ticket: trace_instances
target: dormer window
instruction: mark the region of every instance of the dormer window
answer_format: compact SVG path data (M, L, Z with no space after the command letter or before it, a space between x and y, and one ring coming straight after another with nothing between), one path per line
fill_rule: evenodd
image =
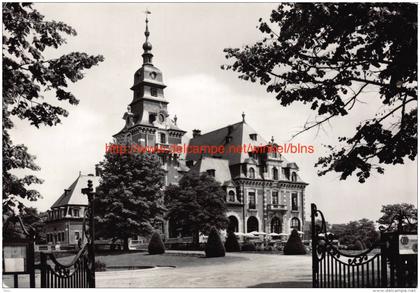
M257 139L257 134L255 133L253 133L249 135L251 139L251 140L256 141Z
M296 182L297 180L297 176L295 172L293 172L291 176L291 180L292 182Z
M209 169L206 171L209 176L215 177L215 169Z
M249 171L248 177L251 179L255 179L255 169L254 168L250 168Z
M231 142L232 140L232 136L226 136L225 140L226 144Z
M157 89L156 88L152 88L150 89L151 95L152 96L157 97L158 95Z

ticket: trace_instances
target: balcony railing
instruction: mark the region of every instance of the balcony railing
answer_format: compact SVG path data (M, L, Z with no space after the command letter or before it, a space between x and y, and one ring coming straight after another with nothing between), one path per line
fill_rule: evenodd
M287 210L287 206L283 204L269 204L268 207L269 210L281 210L283 211Z

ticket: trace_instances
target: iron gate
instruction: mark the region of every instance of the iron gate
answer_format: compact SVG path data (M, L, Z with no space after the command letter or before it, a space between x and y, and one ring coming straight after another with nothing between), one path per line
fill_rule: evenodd
M334 243L334 235L327 232L325 217L322 212L318 210L315 204L311 204L312 260L313 288L362 288L413 287L417 287L417 254L401 256L398 251L398 236L402 234L416 234L408 221L408 225L402 226L404 215L395 215L388 228L380 227L381 236L379 241L375 242L369 249L355 255L346 253L339 250L336 243ZM395 221L399 224L396 230L392 229ZM320 225L315 224L318 219Z

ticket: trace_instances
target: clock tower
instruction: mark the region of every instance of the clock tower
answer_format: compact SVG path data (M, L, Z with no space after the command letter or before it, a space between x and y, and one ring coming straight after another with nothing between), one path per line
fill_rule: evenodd
M133 97L131 103L127 106L127 111L124 115L125 125L123 129L113 136L118 143L139 144L145 146L158 146L160 145L167 146L175 144L181 144L182 137L186 132L180 129L177 125L177 120L176 115L172 120L169 116L168 109L168 101L164 95L164 90L166 86L163 82L162 72L158 68L153 65L152 45L149 40L150 33L148 26L149 21L146 15L145 41L142 47L143 51L142 57L143 61L142 66L134 73L134 83L131 89L133 92Z

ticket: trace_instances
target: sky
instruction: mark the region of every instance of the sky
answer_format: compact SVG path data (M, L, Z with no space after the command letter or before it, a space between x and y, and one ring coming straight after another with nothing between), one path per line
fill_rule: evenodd
M11 133L14 143L23 143L28 146L29 152L37 157L36 162L42 168L35 175L45 180L43 184L36 186L44 198L30 204L42 211L46 211L79 174L94 173L94 165L103 159L105 144L112 141L112 136L124 126L122 117L132 99L131 87L134 73L142 64L141 53L144 40L145 16L144 11L148 8L152 13L149 17L150 41L153 45L154 63L162 72L166 87L165 95L169 102L169 115L178 117L178 124L191 138L193 129L200 129L203 133L240 121L242 112L246 114L246 122L268 141L273 136L277 143L287 143L296 132L302 129L304 123L314 117L314 113L305 105L298 104L283 108L272 94L266 92L263 86L238 79L235 72L221 70L220 66L228 62L222 49L230 47L240 47L261 40L263 36L257 28L259 18L269 19L270 11L276 7L274 3L257 4L253 3L163 3L157 4L123 3L38 3L33 6L51 20L60 20L74 27L79 34L74 37L69 37L66 44L57 50L47 52L46 57L53 58L76 50L94 55L102 54L106 61L87 71L83 80L71 85L71 91L81 100L78 106L62 105L71 113L59 126L36 129L24 121L16 121L16 127ZM404 165L386 167L384 175L374 174L362 185L353 177L341 182L337 173L319 177L314 165L318 158L326 154L323 145L337 142L337 137L351 134L358 122L381 109L380 103L372 102L376 95L372 89L363 94L362 101L370 102L357 104L350 115L334 120L321 131L309 131L295 138L291 142L315 146L314 154L289 154L284 156L290 161L295 161L300 169L300 177L309 184L306 190L306 214L310 213L309 205L313 202L323 211L329 223L342 223L363 218L378 220L381 206L385 204L407 202L417 205L417 161L407 161Z

